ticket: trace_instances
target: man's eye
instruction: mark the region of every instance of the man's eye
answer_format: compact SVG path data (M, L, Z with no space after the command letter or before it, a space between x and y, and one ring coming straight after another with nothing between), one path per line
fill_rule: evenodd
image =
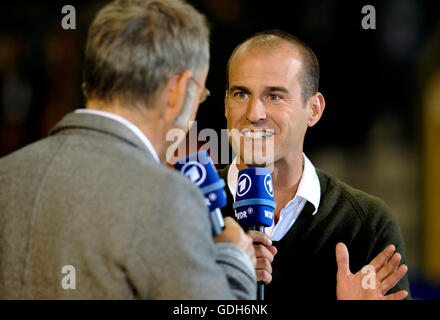
M269 100L273 102L279 101L281 98L279 95L271 94L269 95L268 96Z
M237 92L236 94L236 98L237 97L241 99L243 99L247 98L247 93L243 92Z
M246 99L248 95L246 94L248 93L242 92L236 92L235 94L234 92L234 97L235 97L239 99Z

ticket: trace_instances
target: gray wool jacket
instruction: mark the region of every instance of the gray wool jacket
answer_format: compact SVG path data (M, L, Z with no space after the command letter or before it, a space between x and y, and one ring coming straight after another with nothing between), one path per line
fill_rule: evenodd
M255 271L247 255L236 245L229 243L216 244L212 241L210 222L201 191L186 178L156 161L141 140L124 125L114 120L97 115L77 113L70 113L56 125L49 136L0 159L0 299L255 299L256 287Z

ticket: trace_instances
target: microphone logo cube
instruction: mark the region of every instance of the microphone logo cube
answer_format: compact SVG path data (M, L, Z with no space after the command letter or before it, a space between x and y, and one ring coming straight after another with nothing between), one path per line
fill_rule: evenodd
M183 166L181 170L184 175L186 176L194 183L198 186L202 184L204 181L206 177L206 171L204 167L200 164L196 162L192 161L190 161Z
M274 191L271 172L267 169L263 168L248 168L240 170L237 185L236 200L233 206L236 211L236 217L238 222L243 226L262 225L268 227L273 224L273 213L276 206L274 199Z
M264 185L266 190L269 195L269 196L273 197L274 196L273 191L273 187L271 174L267 174L264 179Z
M239 178L238 180L238 184L237 195L242 196L244 196L250 189L252 185L252 182L250 177L246 174L242 174Z
M181 172L185 176L191 180L195 185L199 187L205 197L205 202L211 212L226 205L227 199L224 189L224 181L219 176L207 152L202 151L178 160L174 165L175 169Z
M219 208L224 207L227 202L227 197L224 188L225 184L224 180L220 178L207 152L205 151L201 151L178 160L174 165L174 168L179 171L193 182L197 186L204 196L204 200L209 212L209 218L211 222L212 235L214 236L220 234L225 226L222 214Z

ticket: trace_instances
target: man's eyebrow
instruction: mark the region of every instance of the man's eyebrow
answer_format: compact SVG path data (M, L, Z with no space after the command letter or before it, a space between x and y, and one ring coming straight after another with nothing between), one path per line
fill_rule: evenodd
M265 91L270 92L280 92L288 94L290 93L287 88L283 87L276 87L270 86L265 88Z
M246 93L250 93L250 90L247 88L243 86L233 86L229 88L229 92L238 91L244 92Z

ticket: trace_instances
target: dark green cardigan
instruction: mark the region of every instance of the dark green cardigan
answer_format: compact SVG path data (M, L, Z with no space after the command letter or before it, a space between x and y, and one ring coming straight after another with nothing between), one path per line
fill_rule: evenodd
M317 214L312 216L313 206L308 202L291 228L281 240L272 242L278 251L273 262L272 282L265 287L265 300L318 299L336 299L336 277L337 267L335 255L335 247L338 242L343 242L348 246L350 267L352 273L358 272L383 250L388 245L393 243L396 247L396 251L402 255L401 263L406 263L406 257L404 243L400 229L389 207L380 199L352 187L318 169L317 171L321 187L321 200ZM228 205L222 209L223 215L235 217L232 205L234 200L227 186ZM410 293L407 275L388 293L405 289ZM227 175L229 166L219 171L220 176L227 182Z

